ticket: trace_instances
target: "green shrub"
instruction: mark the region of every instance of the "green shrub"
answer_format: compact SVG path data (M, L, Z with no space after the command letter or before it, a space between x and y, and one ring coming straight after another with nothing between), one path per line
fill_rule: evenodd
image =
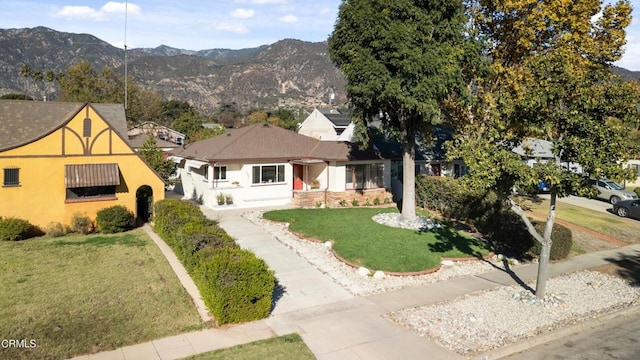
M632 190L640 197L640 187L636 187Z
M242 249L225 247L214 253L208 261L204 261L198 265L195 271L195 279L205 303L209 308L216 319L218 325L250 321L264 318L268 316L270 312L276 277L263 260L256 257L253 253Z
M351 202L352 206L354 207L358 207L359 205L359 201L357 199L353 199Z
M134 216L132 212L122 205L115 205L98 211L96 217L96 225L99 232L106 233L116 233L125 231L131 228L133 224Z
M570 229L558 223L554 223L551 234L552 244L550 251L550 260L558 260L566 258L570 253L572 246L572 233ZM542 234L546 225L546 222L536 221L533 223L538 233ZM534 240L531 252L539 256L541 249L541 245L539 242Z
M206 248L213 248L217 249L225 247L239 247L235 242L235 240L230 236L213 221L205 219L186 224L180 229L176 235L174 250L187 269L191 272L200 260L196 255L200 251Z
M435 176L419 175L416 179L416 204L420 207L440 212L444 217L466 222L470 223L478 228L484 228L491 218L500 213L503 209L503 204L499 201L498 197L493 191L483 190L472 190L468 189L457 179Z
M376 206L381 204L380 198L379 197L375 197L373 201L373 204L376 205Z
M63 225L59 222L51 222L46 226L45 231L45 233L49 236L54 237L58 237L66 235L68 231L67 227Z
M70 227L72 232L76 233L85 234L89 234L91 233L96 229L93 223L89 217L84 215L80 213L75 213L72 217L71 221L71 225Z
M171 245L175 240L175 235L180 227L187 223L192 222L196 220L201 221L206 219L199 208L194 204L174 199L161 200L155 205L154 218L154 230L166 241Z
M0 219L0 241L15 241L24 240L38 235L39 231L35 226L28 221L23 219L9 217Z

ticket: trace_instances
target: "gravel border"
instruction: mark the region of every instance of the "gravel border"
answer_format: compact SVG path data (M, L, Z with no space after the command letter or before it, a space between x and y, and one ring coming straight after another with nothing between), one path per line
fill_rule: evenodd
M634 287L620 277L589 270L584 270L547 279L547 296L542 302L520 286L507 286L468 294L450 301L424 306L404 309L387 314L385 318L420 334L461 355L474 356L512 344L520 340L531 338L543 333L598 317L603 314L640 304L640 287ZM302 239L288 231L288 224L269 221L262 218L262 211L244 212L243 217L260 226L315 267L332 278L337 283L354 295L363 296L375 294L478 274L504 268L501 256L494 256L484 261L479 260L454 262L445 261L438 271L429 274L410 276L392 276L361 268L356 269L341 262L332 253L327 244ZM517 263L511 263L510 268L518 267ZM529 283L530 288L534 288L535 284Z
M290 232L287 223L274 222L264 219L261 211L252 211L241 214L248 220L264 229L275 237L280 242L291 249L316 268L329 276L338 284L354 295L363 296L382 293L446 280L461 277L485 273L499 268L504 269L503 262L495 255L484 260L448 261L443 261L439 270L431 273L411 276L400 276L383 274L375 269L354 268L338 260L333 254L327 244L303 239ZM511 269L518 265L510 264Z

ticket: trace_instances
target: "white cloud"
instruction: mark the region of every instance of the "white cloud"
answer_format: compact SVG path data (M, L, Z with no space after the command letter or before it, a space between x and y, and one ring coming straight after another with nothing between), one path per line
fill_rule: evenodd
M255 11L252 9L247 9L239 8L234 10L231 14L231 16L235 18L246 19L251 18L255 16Z
M292 15L291 14L280 18L279 21L285 23L296 23L298 22L298 18L294 15Z
M124 14L126 9L127 15L137 15L141 13L141 9L138 5L131 3L119 2L115 2L111 1L103 5L100 11L104 13L113 14Z
M55 12L54 15L59 17L72 18L87 18L95 20L101 20L104 18L104 14L90 7L86 6L65 6Z
M104 4L99 10L86 6L64 6L53 13L55 16L73 19L89 19L99 21L106 20L107 16L112 14L121 15L125 13L125 7L128 15L137 15L141 13L141 9L138 5L130 3L129 4L110 1Z
M248 32L248 30L245 26L241 24L223 23L218 23L213 25L214 30L218 30L239 34L243 34Z

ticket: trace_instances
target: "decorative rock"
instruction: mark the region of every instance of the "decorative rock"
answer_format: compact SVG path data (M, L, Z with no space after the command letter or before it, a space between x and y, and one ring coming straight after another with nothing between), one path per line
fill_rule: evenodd
M422 232L429 231L435 228L439 228L442 226L429 218L421 217L416 217L416 219L412 221L403 220L401 214L397 213L381 213L379 214L375 215L371 218L376 222L383 225L393 227L414 230Z
M373 278L378 280L382 279L386 276L384 272L379 270L377 271L375 271L374 275L373 273Z
M357 274L362 277L367 276L370 274L370 270L364 267L361 267L357 269Z
M455 263L451 260L442 260L441 263L442 266L453 266L454 264Z
M332 247L332 242L330 241L326 241L325 243L324 241L324 245L327 249L331 249Z

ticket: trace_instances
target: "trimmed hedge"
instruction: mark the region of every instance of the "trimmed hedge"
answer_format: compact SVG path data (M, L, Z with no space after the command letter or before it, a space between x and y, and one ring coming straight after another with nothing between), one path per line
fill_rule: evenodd
M570 253L572 246L572 233L570 229L558 223L554 223L551 234L552 244L550 251L550 260L558 260L566 258ZM536 256L540 254L541 248L541 244L533 239L533 246L530 251L534 253ZM542 234L546 225L546 222L536 221L533 224L537 231Z
M122 205L116 205L99 210L96 215L96 225L99 232L106 233L116 233L123 232L130 229L133 224L134 216L132 212Z
M246 250L241 250L232 237L219 227L218 222L206 218L199 208L194 204L173 199L159 201L155 206L154 229L165 241L170 246L192 276L201 293L203 300L219 324L257 320L269 316L276 278L265 262Z
M41 231L27 220L16 218L0 218L0 241L18 241L28 239L40 235Z
M506 206L493 191L470 191L462 186L458 179L421 175L416 178L416 202L418 206L432 210L439 211L444 217L466 222L476 227L493 246L496 251L507 255L521 258L540 254L540 245L529 233L521 218ZM555 260L567 257L572 247L572 235L570 229L555 223L552 232L552 245L550 259ZM545 223L533 222L539 233L543 231Z
M234 323L251 321L268 317L271 309L272 297L275 286L275 277L264 261L258 258L251 252L237 248L225 247L212 254L210 259L200 262L196 268L194 279L198 279L199 287L205 303L215 316L218 324Z

